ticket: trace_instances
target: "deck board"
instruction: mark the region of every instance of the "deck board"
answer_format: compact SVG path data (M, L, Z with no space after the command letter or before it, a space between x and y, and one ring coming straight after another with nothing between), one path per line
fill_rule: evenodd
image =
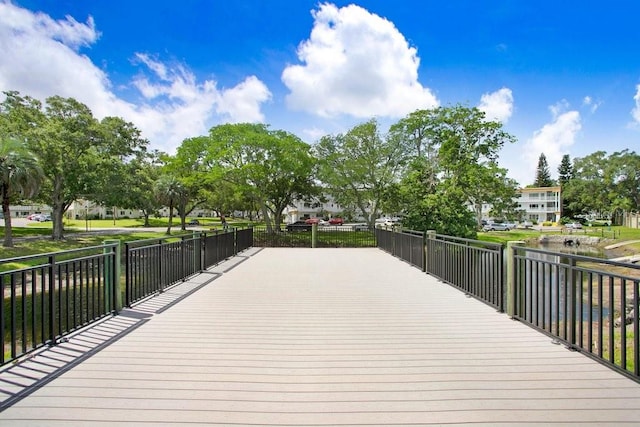
M377 249L267 249L257 252L230 270L225 264L212 269L220 276L208 283L202 278L194 279L193 292L164 310L158 301L146 302L146 322L0 413L0 425L129 425L208 425L323 426L358 425L384 426L411 425L638 425L640 418L640 385L581 354L552 343L551 339ZM72 338L68 348L82 347L83 343ZM13 370L14 380L30 371Z

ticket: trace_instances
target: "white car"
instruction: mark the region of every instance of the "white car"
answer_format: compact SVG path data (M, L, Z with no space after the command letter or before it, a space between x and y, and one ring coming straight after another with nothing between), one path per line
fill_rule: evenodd
M490 223L483 226L483 231L508 231L511 229L507 223Z
M565 225L566 228L573 229L582 229L582 224L581 224L577 222L573 222Z

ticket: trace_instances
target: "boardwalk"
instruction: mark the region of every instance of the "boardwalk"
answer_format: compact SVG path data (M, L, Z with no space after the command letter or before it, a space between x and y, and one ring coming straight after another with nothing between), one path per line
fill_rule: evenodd
M217 425L303 426L500 425L640 425L640 385L579 354L553 344L550 339L377 249L251 249L244 257L229 261L113 319L94 334L96 349L82 361L0 413L0 426L194 426ZM49 365L93 341L89 331L50 351L36 357L30 362ZM20 381L20 372L3 373L3 390ZM108 329L120 330L119 340L109 338Z

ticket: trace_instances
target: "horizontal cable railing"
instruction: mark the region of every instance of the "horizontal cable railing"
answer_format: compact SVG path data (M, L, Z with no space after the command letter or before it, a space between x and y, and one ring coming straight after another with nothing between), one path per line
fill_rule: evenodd
M3 303L0 307L0 329L3 333L1 364L14 360L45 345L52 345L65 335L116 311L117 287L118 243L105 245L45 254L0 260L0 276L1 292Z
M437 277L443 281L462 290L466 293L495 307L500 311L504 311L505 293L505 283L503 246L499 244L436 234L431 234L426 242L427 273Z
M639 301L640 267L636 265L583 256L522 247L514 247L514 317L603 362L614 368L640 380L640 342Z

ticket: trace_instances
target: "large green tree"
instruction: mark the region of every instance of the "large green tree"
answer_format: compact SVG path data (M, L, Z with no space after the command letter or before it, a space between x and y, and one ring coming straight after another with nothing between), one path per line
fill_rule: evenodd
M562 158L560 165L558 167L558 184L562 186L566 184L570 180L572 179L573 175L573 166L569 155L565 154Z
M562 196L562 200L561 215L564 217L573 217L574 215L570 208L570 204L569 195L565 191L573 177L573 166L569 155L565 154L562 158L560 165L558 167L558 183L561 187Z
M458 235L473 236L480 220L482 205L489 204L502 215L512 213L515 207L512 201L517 189L516 182L506 177L506 171L497 165L498 153L505 143L511 142L515 139L502 129L502 123L486 120L483 112L476 108L457 105L432 110L415 112L392 127L395 138L411 141L407 146L417 146L420 139L423 148L412 150L419 161L412 161L408 172L403 181L404 209L410 213L403 223L423 230L433 225L438 232L450 232Z
M555 184L551 177L549 168L547 160L545 155L542 152L539 157L534 184L533 183L534 187L549 187Z
M29 198L34 196L38 192L43 176L42 171L34 154L28 150L24 142L13 138L5 137L0 137L0 198L2 205L2 210L4 217L4 237L3 246L8 247L13 247L12 227L10 205L19 198Z
M168 156L164 158L165 165L163 170L179 179L184 190L183 195L179 200L176 207L181 223L181 229L186 231L186 217L196 208L207 204L211 201L213 193L217 187L214 183L215 179L211 171L211 167L205 154L210 142L209 136L200 136L184 140L174 156Z
M609 159L605 151L598 151L581 158L575 158L573 166L573 178L565 184L563 191L563 195L568 201L568 207L573 214L578 215L593 214L599 217L609 217L611 214L611 208L610 191L613 178L609 164Z
M99 121L93 117L91 110L85 105L72 98L53 96L47 99L44 106L28 97L22 97L16 92L8 92L2 106L2 114L12 133L18 134L27 141L29 148L37 155L45 176L44 189L40 192L42 200L52 207L53 231L52 236L55 241L63 238L63 215L72 203L79 198L94 197L98 199L115 184L104 178L113 175L113 171L117 171L122 163L145 149L147 142L141 138L134 126L119 118L107 117Z
M208 140L198 140L195 144L199 146L203 164L210 173L210 179L214 181L221 179L234 185L243 196L261 207L268 231L279 230L282 222L282 211L297 200L314 197L318 194L319 190L315 181L316 163L310 152L310 147L296 136L281 130L270 130L266 125L241 123L239 124L227 124L213 127L210 131Z
M406 147L403 140L389 135L385 137L380 134L377 121L371 120L354 127L344 134L324 136L314 147L320 166L319 178L326 186L326 190L343 208L354 211L368 221L370 227L383 210L389 211L393 206L384 205L387 200L394 200L389 193L400 179L407 160Z

